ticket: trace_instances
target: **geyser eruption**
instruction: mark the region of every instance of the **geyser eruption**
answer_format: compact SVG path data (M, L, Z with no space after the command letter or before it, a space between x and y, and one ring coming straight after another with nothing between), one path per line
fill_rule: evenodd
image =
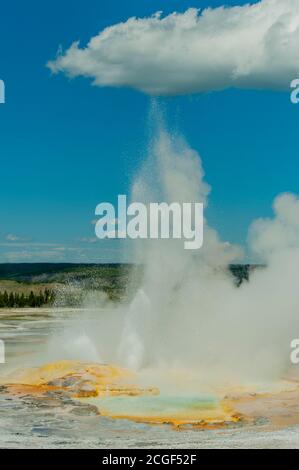
M118 349L117 361L127 367L139 370L189 370L195 381L205 384L220 384L275 380L280 379L290 366L290 342L299 332L299 290L297 284L297 277L299 262L299 200L294 195L281 195L274 202L275 217L271 220L261 220L254 222L250 230L249 248L266 262L266 267L254 270L249 280L238 288L228 268L230 263L240 259L242 255L240 248L222 242L216 232L205 221L203 249L199 250L184 250L181 240L136 241L135 261L142 264L144 268L141 286L125 315L124 325ZM159 122L149 150L149 156L133 185L132 200L148 203L156 201L181 202L197 201L206 204L210 188L205 181L200 157L181 137L169 134L159 118Z
M218 270L220 266L225 266L239 255L240 250L220 242L216 232L205 224L204 247L200 250L184 250L182 240L157 240L135 241L135 262L144 266L142 285L131 305L127 314L120 349L120 358L126 358L126 366L138 368L171 361L185 362L187 350L190 346L190 341L198 340L198 331L193 330L199 326L193 315L197 315L193 308L196 302L194 295L203 285L200 279L213 276L214 281L221 284L228 275ZM133 185L132 199L146 203L153 202L181 203L194 201L206 204L210 188L204 180L204 174L199 155L187 145L181 137L171 136L158 118L159 123L150 147L148 158ZM190 325L190 331L182 332L182 325Z
M266 383L278 381L287 373L290 366L291 341L299 335L299 292L297 279L299 262L299 200L295 195L283 194L274 199L274 218L256 220L249 229L248 248L264 266L251 271L249 282L245 281L238 287L228 267L231 263L242 261L242 249L221 240L217 233L205 219L203 247L199 250L184 250L184 240L175 239L153 240L134 240L135 263L143 267L137 270L139 278L131 280L134 287L138 281L139 287L130 304L124 303L115 308L106 301L85 304L84 316L67 323L65 331L50 343L50 360L60 359L95 360L136 370L144 386L156 386L167 391L203 391L238 384ZM169 132L155 108L152 112L152 121L158 123L154 129L146 160L132 185L131 200L145 203L156 202L202 202L207 206L210 187L206 182L200 156L180 137Z
M205 219L203 247L199 250L184 250L184 239L134 240L135 263L142 266L142 270L138 269L138 288L131 303L124 302L116 308L105 298L96 295L85 299L84 311L74 312L70 321L65 320L65 331L50 342L50 360L55 362L14 374L5 382L11 395L46 397L53 392L97 407L101 415L147 423L171 423L176 426L192 425L200 428L220 426L238 421L253 422L262 415L280 425L289 425L297 421L298 385L293 382L280 380L286 377L290 366L290 344L299 331L299 293L297 278L299 259L299 198L291 194L282 194L274 200L274 218L256 220L250 228L248 240L250 249L264 265L252 271L249 280L238 286L229 268L229 264L242 258L242 249L221 240L216 231L211 228ZM148 153L148 157L133 184L131 200L148 204L154 202L202 202L206 206L210 188L205 181L200 157L183 139L168 132L155 110L153 119L158 122ZM48 353L43 362L50 362ZM285 414L285 402L289 411Z

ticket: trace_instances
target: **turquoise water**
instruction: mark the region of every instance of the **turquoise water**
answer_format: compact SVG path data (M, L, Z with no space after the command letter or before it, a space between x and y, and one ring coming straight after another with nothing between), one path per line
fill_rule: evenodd
M87 400L89 403L100 404L102 408L114 414L119 415L125 414L132 416L147 416L158 417L162 415L174 415L180 412L192 412L198 410L212 410L217 408L218 402L215 397L206 395L186 396L158 395L154 396L116 397L106 397L99 399L96 398Z
M218 430L203 430L188 428L177 430L167 425L152 425L120 419L112 419L99 415L97 408L90 403L84 403L49 392L47 397L12 397L0 386L0 448L105 448L109 449L120 448L182 448L299 448L299 427L295 426L291 428L277 431L265 431L263 425L243 426L238 424ZM5 340L7 355L7 364L0 366L0 374L3 376L7 370L17 367L21 368L34 365L35 361L43 362L43 353L48 336L59 331L61 327L73 318L74 312L60 309L52 310L35 309L31 311L6 312L0 309L0 338ZM105 403L116 411L125 407L132 412L136 410L143 413L160 414L161 410L171 413L180 409L214 409L217 405L215 398L207 395L177 397L167 395L156 396L104 398Z

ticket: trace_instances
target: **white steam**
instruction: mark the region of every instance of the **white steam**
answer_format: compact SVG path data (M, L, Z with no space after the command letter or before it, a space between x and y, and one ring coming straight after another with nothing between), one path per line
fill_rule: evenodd
M242 252L238 248L222 242L215 231L205 224L203 248L197 252L184 250L180 240L141 241L136 250L136 261L145 267L142 286L127 312L117 360L124 365L137 369L164 368L193 369L202 381L222 383L233 381L267 380L280 378L290 366L290 342L299 332L299 295L298 282L299 250L299 200L294 195L286 194L278 197L274 204L274 219L255 221L250 230L249 244L251 249L266 261L268 267L258 268L251 273L250 280L238 288L227 266L240 258ZM149 158L133 186L133 199L146 202L159 199L167 202L176 201L203 201L206 205L209 188L205 181L200 158L182 139L170 135L160 126L149 153Z
M205 220L203 249L197 250L184 250L183 240L140 240L136 246L135 262L144 266L139 289L130 305L123 305L116 309L103 304L94 309L89 308L89 314L76 323L76 328L65 330L68 341L75 341L76 358L86 360L86 347L79 356L80 345L88 344L91 361L97 357L104 362L117 363L143 372L156 371L155 377L161 377L161 371L191 371L191 376L202 384L221 384L281 379L290 366L290 341L299 335L299 293L298 278L299 256L299 199L290 193L278 196L274 203L274 218L254 221L249 232L249 248L267 264L252 271L249 282L245 281L239 288L228 268L228 264L239 261L243 253L239 248L221 241L217 233ZM210 189L205 181L200 157L179 137L171 135L159 124L148 153L148 158L133 184L132 199L147 203L157 201L202 202L206 205ZM176 386L182 387L183 379L179 379Z

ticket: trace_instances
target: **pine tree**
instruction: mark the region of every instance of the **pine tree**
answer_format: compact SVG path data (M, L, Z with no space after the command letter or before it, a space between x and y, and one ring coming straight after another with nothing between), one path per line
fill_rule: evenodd
M25 297L23 292L19 298L19 306L20 308L25 307L26 303Z
M35 307L36 305L36 301L35 296L33 292L34 291L31 291L29 296L28 299L28 305L31 307Z
M19 295L18 293L14 293L14 305L15 307L19 307Z
M8 294L6 290L5 290L3 295L3 299L4 307L8 307Z
M12 306L13 308L15 304L15 300L13 292L12 291L9 295L8 302L8 307L12 308Z

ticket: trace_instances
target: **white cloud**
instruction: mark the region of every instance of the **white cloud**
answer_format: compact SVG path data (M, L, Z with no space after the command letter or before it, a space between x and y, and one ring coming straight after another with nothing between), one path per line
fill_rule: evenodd
M74 260L79 263L84 254L79 247L62 246L51 246L51 244L22 245L14 245L12 246L16 249L1 252L0 255L2 262L24 262L22 261L31 262L69 262Z
M57 262L65 260L63 256L59 254L55 251L50 250L38 251L21 250L19 251L8 251L3 254L4 261L13 263L16 262L44 262L53 261Z
M84 262L88 262L92 263L97 262L119 262L121 251L120 247L110 244L107 248L107 244L103 245L99 249L87 238L85 244L73 245L63 245L48 243L0 243L0 262L8 262L12 263L23 262L73 262L77 263ZM111 240L112 244L115 240Z
M54 243L46 243L32 242L24 241L27 239L22 239L18 237L18 238L14 240L5 238L9 241L5 242L0 242L0 247L12 247L10 246L19 247L38 247L36 248L43 247L53 247L60 246ZM24 240L22 241L16 241L18 240Z
M29 241L29 239L24 237L19 236L15 234L10 233L6 235L5 239L10 242L22 242Z
M19 239L19 237L13 234L7 234L9 235L5 235L7 236L5 237L7 241L18 241Z
M84 243L90 243L92 244L97 242L99 240L95 237L82 237L78 239L79 242Z
M70 48L47 65L54 73L62 72L71 77L81 76L90 77L96 86L127 86L155 95L180 94L224 89L230 87L269 89L288 89L292 79L299 75L299 10L298 0L263 0L255 4L233 7L209 8L201 11L191 8L183 13L173 13L165 17L158 13L148 18L131 18L126 21L107 28L91 39L85 48L79 47L79 42L74 42Z

